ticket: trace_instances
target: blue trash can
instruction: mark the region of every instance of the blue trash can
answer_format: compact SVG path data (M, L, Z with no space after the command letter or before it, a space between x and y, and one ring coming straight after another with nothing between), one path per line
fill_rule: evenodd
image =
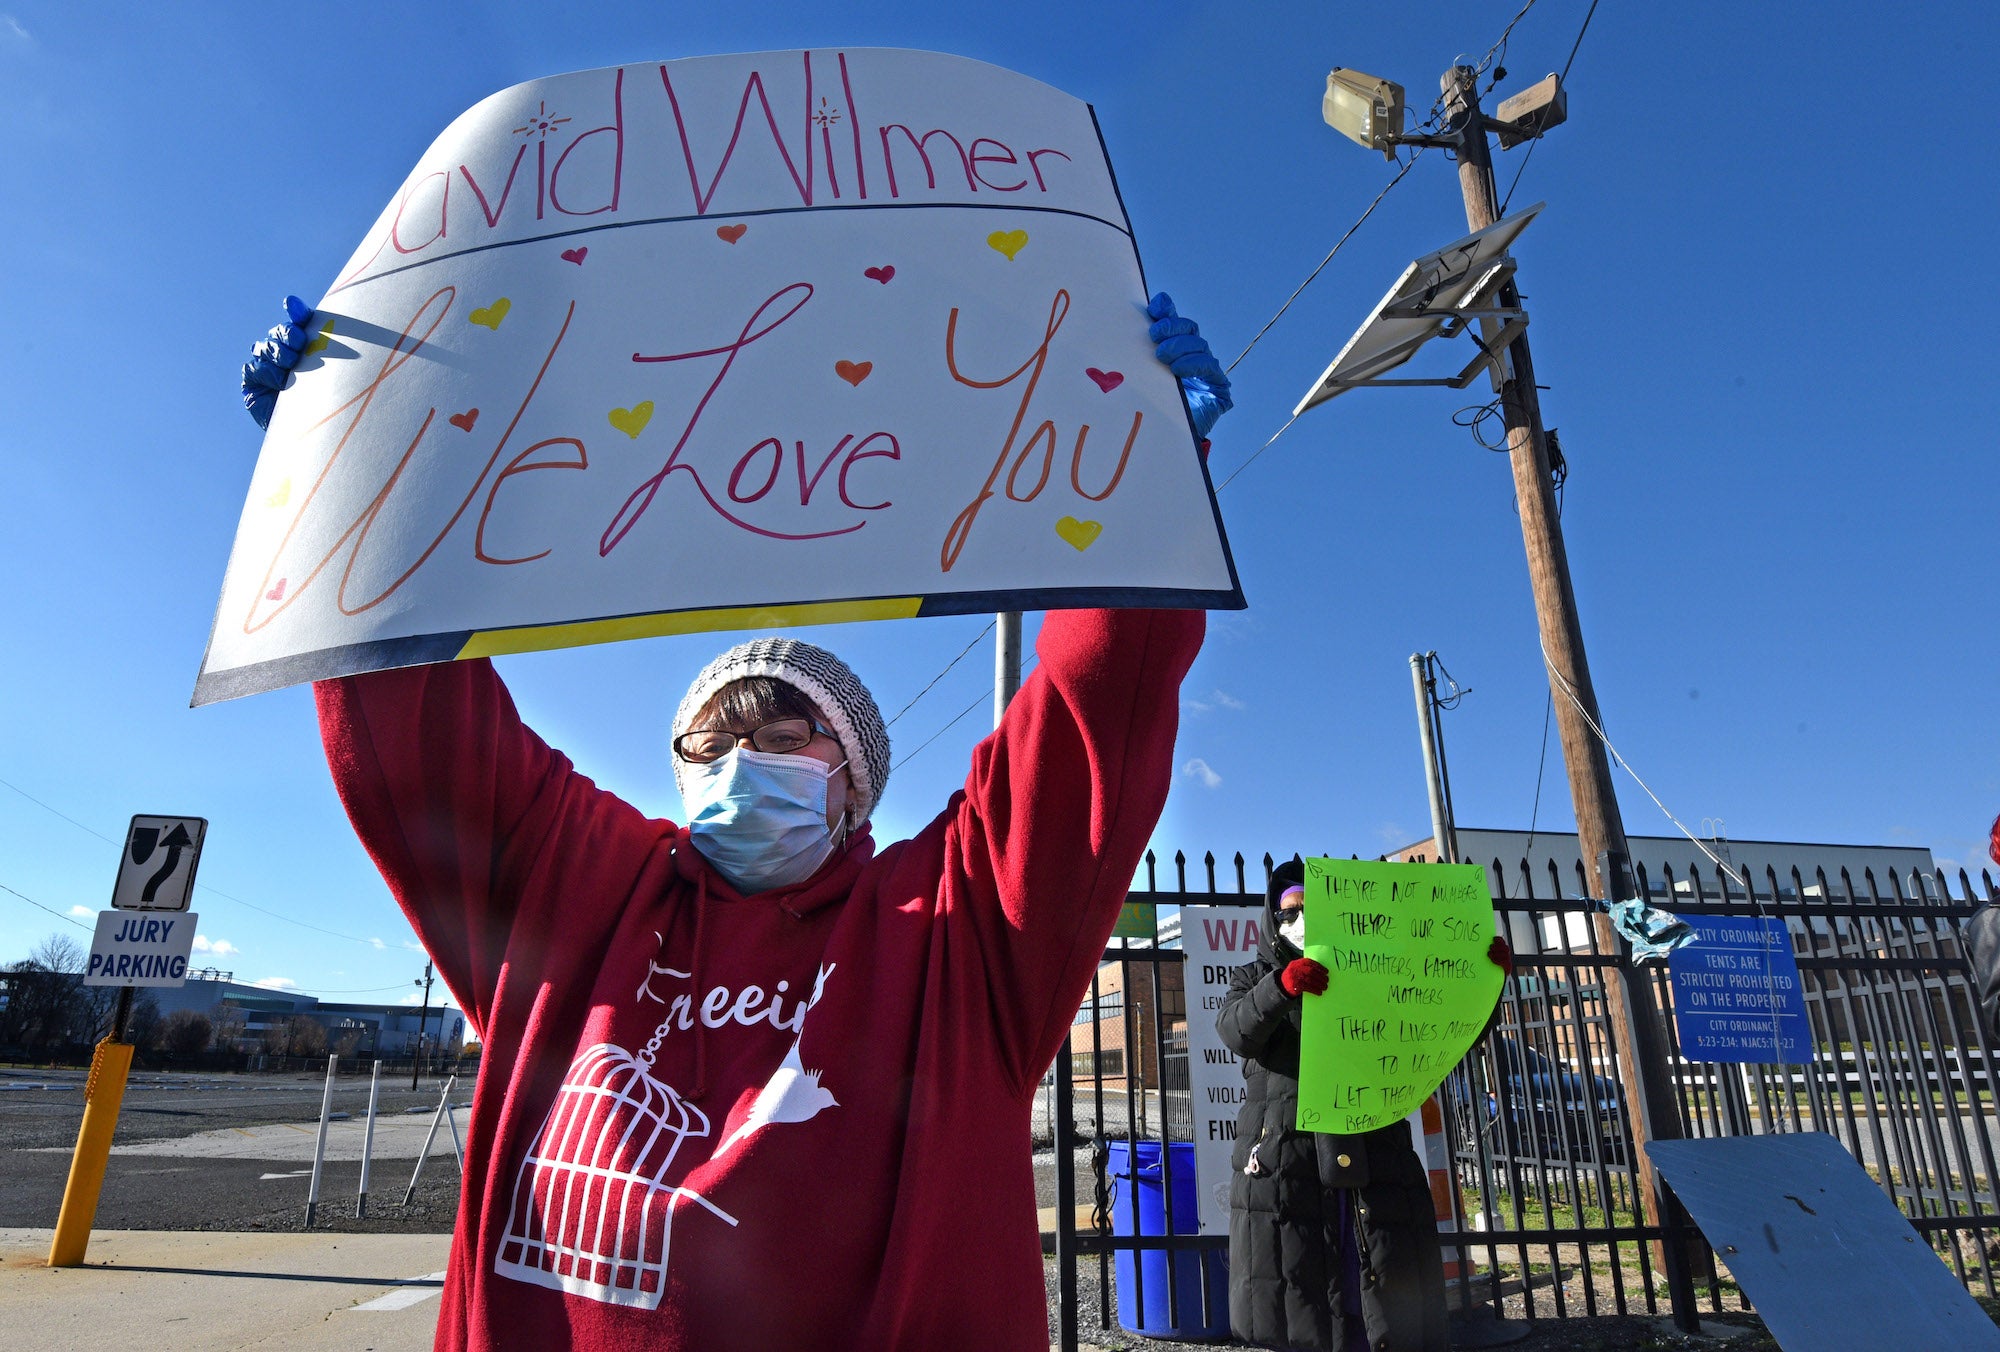
M1230 1337L1228 1310L1227 1252L1178 1251L1172 1259L1172 1281L1179 1322L1172 1320L1169 1300L1170 1270L1167 1252L1119 1250L1114 1257L1115 1287L1120 1326L1141 1336L1220 1340ZM1138 1235L1151 1236L1168 1234L1160 1141L1108 1141L1108 1169L1111 1179L1111 1207L1114 1236L1133 1236L1133 1188L1137 1190ZM1189 1142L1172 1142L1171 1147L1174 1234L1194 1234L1200 1231L1194 1145ZM1202 1300L1202 1273L1207 1270L1208 1304L1205 1321Z

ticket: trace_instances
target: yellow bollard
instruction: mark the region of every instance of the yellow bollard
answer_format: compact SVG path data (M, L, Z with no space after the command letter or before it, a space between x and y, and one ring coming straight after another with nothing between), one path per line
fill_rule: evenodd
M49 1257L50 1267L77 1266L84 1261L134 1050L132 1044L106 1039L96 1046L86 1087L84 1112Z

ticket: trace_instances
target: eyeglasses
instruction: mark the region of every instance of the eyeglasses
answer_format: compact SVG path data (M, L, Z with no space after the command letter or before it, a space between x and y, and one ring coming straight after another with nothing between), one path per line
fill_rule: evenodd
M832 733L814 720L806 718L786 718L767 723L743 733L719 729L692 730L677 737L673 744L676 754L686 761L698 764L713 762L747 741L756 751L770 754L794 754L804 751L816 734L832 737Z

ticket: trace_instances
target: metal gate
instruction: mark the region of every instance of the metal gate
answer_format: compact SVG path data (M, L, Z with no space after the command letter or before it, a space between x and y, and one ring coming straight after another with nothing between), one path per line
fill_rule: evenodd
M2000 1253L2000 1124L1995 1124L1996 1042L1976 1012L1959 933L1980 900L2000 900L1993 878L1912 874L1909 878L1766 872L1745 887L1721 872L1664 866L1638 877L1651 901L1685 916L1775 916L1786 924L1805 989L1815 1057L1806 1065L1722 1065L1681 1059L1664 968L1639 969L1654 985L1682 1135L1717 1136L1812 1130L1839 1138L1966 1285L1993 1296ZM1697 1278L1685 1316L1750 1308L1700 1235L1644 1215L1632 1175L1630 1135L1605 1000L1604 973L1625 960L1599 948L1580 867L1567 888L1555 862L1506 866L1488 863L1498 914L1519 943L1495 1027L1440 1088L1455 1177L1445 1256L1468 1275L1451 1285L1454 1308L1535 1320L1581 1314L1659 1313L1670 1304L1651 1242L1685 1243ZM1057 1347L1073 1352L1083 1331L1114 1324L1113 1255L1163 1254L1170 1324L1227 1322L1208 1307L1211 1265L1226 1261L1227 1237L1172 1233L1174 1152L1165 1143L1191 1137L1181 950L1152 941L1113 941L1039 1106L1055 1144ZM1213 854L1191 888L1185 855L1174 856L1172 885L1161 888L1151 854L1131 903L1260 906L1270 855L1252 887L1239 854L1219 886ZM1126 1190L1127 1216L1112 1216L1108 1155L1117 1140L1135 1160L1143 1142L1156 1143L1164 1174L1165 1234L1141 1235L1135 1188ZM1181 1311L1182 1264L1197 1264L1199 1311ZM1078 1270L1095 1268L1099 1299L1081 1309ZM1136 1261L1130 1279L1142 1311L1147 1263Z

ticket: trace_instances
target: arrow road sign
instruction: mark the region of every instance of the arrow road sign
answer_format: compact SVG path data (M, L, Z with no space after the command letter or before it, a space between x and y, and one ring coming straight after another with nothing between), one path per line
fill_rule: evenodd
M114 889L112 907L122 910L185 911L188 905L207 822L204 818L133 816Z

